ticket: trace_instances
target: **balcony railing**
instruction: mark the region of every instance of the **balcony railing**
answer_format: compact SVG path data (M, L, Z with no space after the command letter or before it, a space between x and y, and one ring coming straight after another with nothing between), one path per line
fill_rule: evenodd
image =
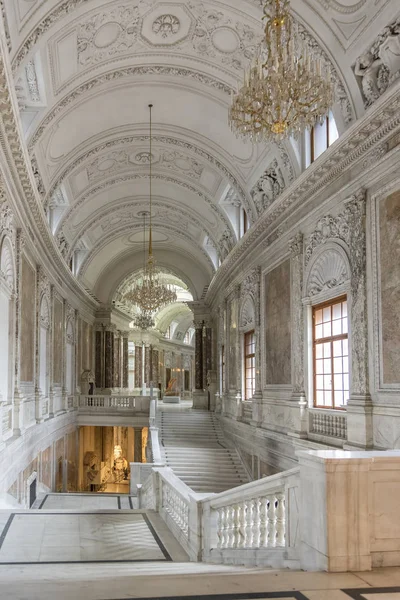
M89 395L80 395L78 409L79 414L127 414L131 415L133 414L150 415L150 397L138 396L123 396Z

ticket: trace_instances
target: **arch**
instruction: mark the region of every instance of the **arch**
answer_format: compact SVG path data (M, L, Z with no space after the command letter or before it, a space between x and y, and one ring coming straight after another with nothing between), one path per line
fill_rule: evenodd
M305 296L314 298L317 296L329 297L334 293L342 291L349 286L351 277L350 263L344 245L333 241L323 245L325 246L316 251L309 264L306 272L305 283Z
M14 291L15 279L15 274L14 257L13 252L12 245L8 237L5 236L2 241L0 255L0 269L3 275L5 281L11 293Z
M254 300L250 294L247 294L242 301L240 309L239 326L242 329L253 329L256 324L256 319L255 317L256 313Z

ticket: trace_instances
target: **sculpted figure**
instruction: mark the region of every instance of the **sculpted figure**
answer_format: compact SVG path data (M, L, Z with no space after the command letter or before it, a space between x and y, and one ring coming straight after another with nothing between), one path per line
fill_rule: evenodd
M382 58L374 58L371 52L362 55L357 59L354 70L355 74L362 77L362 89L368 105L372 104L380 95L380 91L378 85L378 79L379 71L383 63Z

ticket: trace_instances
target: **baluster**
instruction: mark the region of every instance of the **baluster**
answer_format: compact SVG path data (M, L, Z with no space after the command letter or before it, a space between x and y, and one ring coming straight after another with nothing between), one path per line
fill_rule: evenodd
M227 548L229 543L228 532L228 507L223 507L222 510L222 519L221 540L221 547L223 548Z
M238 507L238 529L237 533L238 537L238 543L237 548L244 548L245 534L246 520L245 522L246 514L246 503L242 502Z
M335 435L334 434L334 424L332 415L329 415L328 420L328 426L326 434L329 436Z
M275 496L271 494L268 498L267 522L268 536L268 542L267 547L274 547L276 544L276 515Z
M268 532L267 521L268 501L266 497L262 497L260 500L260 539L259 544L262 549L268 546Z
M217 538L218 536L217 548L222 548L222 538L223 518L223 508L218 508L217 511Z
M276 493L276 546L285 546L285 498L284 493Z
M252 547L255 548L260 548L260 498L255 498L253 502L253 521L252 534L253 532Z
M340 426L339 417L337 416L335 416L335 437L340 437Z
M247 549L252 547L252 537L253 531L252 533L253 515L253 500L246 500L246 511L245 534L244 545Z
M240 531L241 509L241 505L240 504L236 504L233 508L233 543L232 548L236 548L240 547L241 540Z

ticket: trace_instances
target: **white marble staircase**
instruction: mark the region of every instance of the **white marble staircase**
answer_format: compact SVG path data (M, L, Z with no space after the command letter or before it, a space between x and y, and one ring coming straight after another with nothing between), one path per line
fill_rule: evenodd
M175 474L179 478L194 491L200 493L217 493L247 483L249 479L238 454L235 449L225 447L223 435L216 418L211 412L188 409L184 410L162 410L158 413L158 424L160 433L161 451L166 465L172 468Z

